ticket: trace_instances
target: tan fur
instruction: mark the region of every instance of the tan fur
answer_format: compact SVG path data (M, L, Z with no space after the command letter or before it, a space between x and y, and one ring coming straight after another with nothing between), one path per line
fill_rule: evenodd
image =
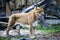
M14 14L10 16L7 28L7 33L9 31L12 26L16 23L21 23L19 22L24 23L30 25L30 32L31 36L34 36L33 30L33 26L32 23L37 20L38 20L38 16L36 16L36 12L39 12L39 16L43 16L44 14L43 8L39 7L35 8L29 12L27 13Z

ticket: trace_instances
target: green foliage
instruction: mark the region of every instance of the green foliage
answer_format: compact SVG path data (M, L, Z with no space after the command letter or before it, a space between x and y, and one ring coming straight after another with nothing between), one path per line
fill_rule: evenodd
M21 36L15 36L15 38L19 39Z
M7 38L3 37L0 37L0 40L10 40L10 37L5 37Z
M55 25L57 24L53 25L49 25L50 29L47 29L47 28L43 26L42 28L41 25L36 26L37 31L38 30L41 30L45 32L51 32L49 33L56 32L60 32L60 24Z
M54 29L55 32L60 32L60 24L56 25L57 24L53 25L52 25Z

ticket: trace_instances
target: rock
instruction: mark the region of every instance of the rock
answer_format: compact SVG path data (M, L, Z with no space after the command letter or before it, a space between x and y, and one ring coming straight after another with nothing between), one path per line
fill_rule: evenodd
M0 37L6 37L7 35L6 36L6 31L0 31Z

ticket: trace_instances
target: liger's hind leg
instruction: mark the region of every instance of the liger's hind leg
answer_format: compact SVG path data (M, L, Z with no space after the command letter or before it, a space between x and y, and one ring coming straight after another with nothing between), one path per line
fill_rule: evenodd
M9 35L9 31L14 24L15 23L15 19L12 17L10 17L8 22L7 31L6 29L7 35Z

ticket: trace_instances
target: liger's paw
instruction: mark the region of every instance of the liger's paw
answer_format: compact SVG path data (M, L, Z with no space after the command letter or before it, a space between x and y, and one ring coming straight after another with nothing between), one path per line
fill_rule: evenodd
M30 38L34 39L36 37L34 36L30 36Z

